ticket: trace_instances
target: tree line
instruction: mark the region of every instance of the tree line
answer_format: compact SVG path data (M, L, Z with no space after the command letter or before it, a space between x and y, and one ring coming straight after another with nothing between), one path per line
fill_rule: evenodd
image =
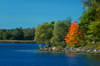
M41 25L37 25L36 29L35 30L35 36L34 40L38 43L49 43L50 46L54 46L65 45L64 39L66 35L68 32L68 28L71 24L71 18L68 18L65 20L60 21L60 20L55 23L55 21L51 21L50 23L47 22Z
M0 29L0 40L34 40L35 32L35 28L30 29L32 28L22 29L22 27L19 28L13 29Z

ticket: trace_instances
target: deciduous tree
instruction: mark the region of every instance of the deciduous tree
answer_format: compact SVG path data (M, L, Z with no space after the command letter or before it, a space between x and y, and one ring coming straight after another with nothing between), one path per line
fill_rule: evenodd
M67 31L69 31L67 35L64 40L65 40L66 45L68 43L71 45L69 46L74 46L79 43L79 42L81 39L81 34L82 36L81 29L78 29L78 25L79 26L77 23L76 25L77 21L74 21L74 24L73 22L69 28L68 27L69 30Z
M68 27L70 27L71 23L71 19L69 18L70 19L59 21L57 21L54 27L53 33L53 37L51 38L50 42L55 45L64 44L64 39L66 35L68 32Z
M45 23L41 25L37 25L35 32L35 39L34 40L38 43L50 43L50 40L53 35L52 36L52 32L54 28L54 24L50 23L46 23L48 22Z

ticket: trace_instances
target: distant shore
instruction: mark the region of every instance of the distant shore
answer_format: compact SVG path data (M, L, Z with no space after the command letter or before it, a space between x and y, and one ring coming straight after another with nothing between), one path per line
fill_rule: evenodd
M35 41L31 40L0 40L0 43L37 43Z

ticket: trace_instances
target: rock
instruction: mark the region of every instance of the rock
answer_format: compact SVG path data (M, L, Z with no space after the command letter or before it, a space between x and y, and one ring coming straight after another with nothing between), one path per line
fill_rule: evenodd
M91 43L94 44L96 42L92 41Z
M76 51L80 51L79 47L78 49L77 47Z
M47 51L52 51L52 48L50 46Z
M65 52L65 50L61 50L61 52Z
M55 47L52 47L52 50L55 50Z
M70 47L70 49L75 49L72 47Z
M59 49L56 49L53 51L58 52Z
M71 48L69 47L64 48L67 49L67 50Z
M93 52L96 52L98 50L94 49Z
M79 48L71 47L64 47L66 48L60 47L59 48L53 47L43 47L45 48L41 48L37 50L44 51L48 51L52 52L50 51L55 52L59 52L72 53L83 53L96 54L100 54L100 49L96 50L98 49L92 49L84 50L84 48L80 47Z
M100 52L100 49L97 51Z
M87 50L88 54L90 51L91 50Z
M45 51L47 51L47 48L44 48Z

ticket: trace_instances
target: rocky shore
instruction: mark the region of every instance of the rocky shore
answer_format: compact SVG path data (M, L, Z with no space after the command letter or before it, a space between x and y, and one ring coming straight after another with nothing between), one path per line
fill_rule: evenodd
M81 47L77 48L73 47L69 47L61 48L63 47L58 48L54 47L44 47L37 50L43 51L56 52L71 53L80 53L93 54L100 54L100 49L91 49L85 50L85 49Z

